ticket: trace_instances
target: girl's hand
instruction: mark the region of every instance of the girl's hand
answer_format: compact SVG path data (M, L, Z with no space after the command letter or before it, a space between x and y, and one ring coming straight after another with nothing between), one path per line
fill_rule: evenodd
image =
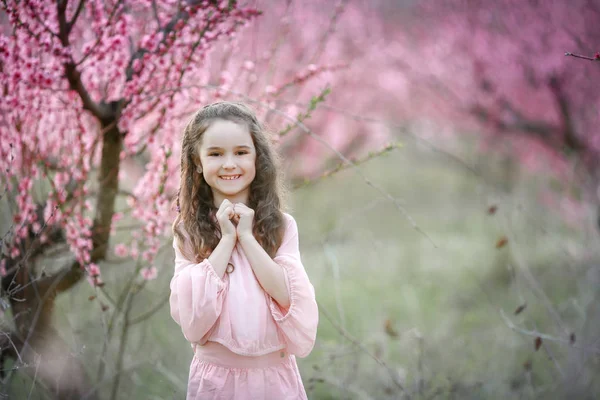
M236 228L237 236L238 240L242 240L249 237L253 237L253 229L254 210L242 203L236 203L234 206L234 212L238 220Z
M233 223L232 219L235 215L234 210L234 206L229 200L225 199L222 202L216 214L217 219L221 230L221 237L229 237L236 238L236 228Z

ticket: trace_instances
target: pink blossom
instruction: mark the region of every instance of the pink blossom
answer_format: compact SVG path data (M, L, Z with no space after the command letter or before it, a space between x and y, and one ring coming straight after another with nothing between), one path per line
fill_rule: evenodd
M93 263L88 266L88 272L92 277L96 277L100 275L100 270L96 263Z
M114 251L117 256L122 258L127 257L129 251L128 247L124 244L121 243L116 245Z
M13 259L17 258L20 254L20 250L16 247L13 247L10 252L10 257Z
M157 268L153 266L154 267L146 268L142 269L140 272L144 280L148 281L156 279L157 275Z
M114 214L113 213L112 222L115 223L121 220L124 216L125 215L121 212L118 212Z

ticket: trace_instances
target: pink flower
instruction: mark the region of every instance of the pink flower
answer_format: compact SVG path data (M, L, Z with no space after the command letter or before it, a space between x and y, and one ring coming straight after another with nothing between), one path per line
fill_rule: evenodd
M265 88L266 95L267 94L272 94L276 92L276 88L275 87L271 85L267 85Z
M129 253L128 248L126 245L121 243L116 245L114 251L117 256L122 258L127 257L128 253Z
M14 259L15 258L19 256L20 252L18 248L14 247L13 247L10 252L10 257Z
M100 270L97 264L93 263L88 266L88 271L91 277L98 277L100 274Z
M148 268L145 268L140 271L140 273L144 280L148 281L156 279L157 275L157 271L156 267L152 267Z

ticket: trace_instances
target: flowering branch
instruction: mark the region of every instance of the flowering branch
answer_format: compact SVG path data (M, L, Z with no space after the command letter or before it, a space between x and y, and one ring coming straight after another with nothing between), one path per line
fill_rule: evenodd
M330 177L340 171L350 168L353 164L343 163L339 163L337 166L330 170L325 172L319 176L315 178L311 179L307 178L296 184L292 186L294 190L304 187L312 185L326 178ZM362 158L358 159L351 159L354 166L357 166L365 163L373 159L388 153L394 150L402 147L402 145L398 143L394 143L386 146L382 149L375 151L371 152L366 156Z

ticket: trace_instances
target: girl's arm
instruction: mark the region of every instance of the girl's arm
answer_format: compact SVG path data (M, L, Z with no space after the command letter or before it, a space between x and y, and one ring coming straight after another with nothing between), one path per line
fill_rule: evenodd
M238 238L247 257L259 281L265 290L271 313L276 324L285 339L287 351L299 357L306 357L311 351L315 342L319 317L314 288L310 281L302 263L299 249L298 230L295 220L290 215L285 214L287 225L281 246L272 260L252 236L247 234L241 235L240 232L249 232L248 218L244 219L240 212L240 221L238 225Z
M211 264L219 277L223 278L230 259L231 255L236 243L236 237L231 235L223 235L218 244L212 252L208 258L208 260Z
M259 282L263 288L272 298L276 300L279 305L285 308L290 307L290 300L283 268L274 261L258 242L252 234L244 235L239 237L240 244Z
M209 259L204 259L200 264L189 260L180 252L177 239L175 239L173 245L175 252L175 271L170 283L170 309L171 315L175 322L180 325L183 333L187 340L193 343L202 341L219 317L228 291L229 278L222 279L215 270Z
M236 241L236 232L231 220L233 216L233 206L228 200L224 200L220 206L216 216L220 225L222 234L220 241L209 257L200 263L196 263L186 259L179 251L177 239L174 240L175 258L175 272L170 284L170 306L172 318L181 326L184 336L192 343L201 341L209 332L220 315L228 289L229 279L224 274Z
M237 238L236 228L231 221L235 214L233 205L229 200L224 199L217 210L216 217L221 229L221 239L213 251L208 258L218 276L222 279L225 272L233 250L235 246Z

